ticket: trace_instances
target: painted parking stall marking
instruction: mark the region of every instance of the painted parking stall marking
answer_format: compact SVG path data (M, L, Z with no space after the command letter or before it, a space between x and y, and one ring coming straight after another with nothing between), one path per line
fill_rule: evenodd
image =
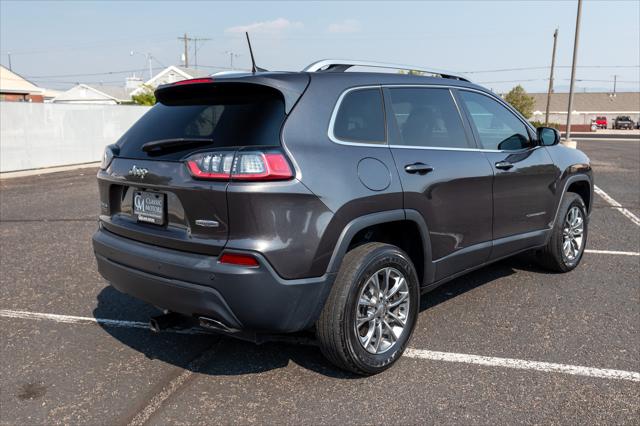
M600 188L594 184L594 192L604 199L607 203L613 207L626 217L632 221L635 225L640 226L640 218L624 207Z
M486 366L566 374L606 379L622 380L640 382L640 373L630 371L589 367L527 360L445 352L408 348L403 355L409 358L437 361L453 362ZM47 320L61 323L76 324L98 324L107 326L146 329L150 330L148 324L142 322L41 313L16 310L0 309L0 317L36 320ZM193 374L188 370L176 378L143 410L132 420L131 424L142 424L151 416L168 396L181 386ZM209 334L205 332L195 329L177 330L170 329L165 332L188 334ZM193 362L201 363L201 357Z
M113 327L135 328L151 330L149 324L145 322L121 320L77 316L43 313L39 313L20 310L16 310L0 309L0 317L21 319L38 320L47 320L60 323L77 324L95 324ZM172 329L171 332L181 334L211 334L204 331L196 329Z
M595 250L585 249L585 253L598 254L616 255L631 256L640 256L640 252L622 251L600 250Z
M640 382L640 373L622 370L594 368L590 367L544 362L508 358L492 357L467 354L443 352L408 348L403 355L410 358L424 359L438 361L453 362L497 367L558 373L608 379L627 380L636 382Z

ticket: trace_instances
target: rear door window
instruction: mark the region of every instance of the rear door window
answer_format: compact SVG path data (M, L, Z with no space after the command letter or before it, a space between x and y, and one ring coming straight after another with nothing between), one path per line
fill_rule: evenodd
M531 143L527 129L523 122L520 120L504 106L487 96L477 93L464 90L460 90L461 97L470 115L471 121L477 132L481 144L484 149L493 150L518 150L531 147Z
M369 89L359 89L348 92L343 98L340 104L334 121L333 130L333 137L341 141L368 143L385 143L386 139L385 122L382 96L380 88L371 88Z
M389 93L391 101L391 112L396 121L399 137L399 145L415 147L464 148L469 148L461 117L449 90L437 88L390 88Z
M169 160L182 158L196 150L227 147L262 146L280 146L280 131L285 118L285 109L283 97L275 90L267 90L254 86L253 90L249 88L221 89L200 97L182 97L169 105L158 103L127 131L118 142L120 149L119 157L144 158L149 156ZM193 139L212 139L210 144L191 149L185 149L179 146L152 153L143 152L142 146L146 143L155 141L180 138L186 141Z

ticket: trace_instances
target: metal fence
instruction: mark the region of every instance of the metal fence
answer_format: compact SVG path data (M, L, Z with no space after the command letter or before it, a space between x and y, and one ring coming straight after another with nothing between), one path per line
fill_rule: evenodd
M105 146L114 142L136 121L150 108L141 106L65 104L0 102L0 172L5 172L93 162L100 160Z

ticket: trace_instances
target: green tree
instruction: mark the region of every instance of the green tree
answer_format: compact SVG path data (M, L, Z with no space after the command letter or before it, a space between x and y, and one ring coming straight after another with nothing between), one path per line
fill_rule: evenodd
M530 118L533 114L533 109L535 104L535 100L533 96L528 95L524 88L520 85L517 85L507 93L504 99L523 115L526 118Z
M144 85L142 87L143 90L138 94L132 96L132 100L135 104L151 106L155 105L156 100L153 89L150 86Z

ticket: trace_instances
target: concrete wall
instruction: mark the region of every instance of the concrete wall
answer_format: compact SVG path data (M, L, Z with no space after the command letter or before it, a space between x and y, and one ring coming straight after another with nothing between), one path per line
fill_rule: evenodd
M114 142L136 121L150 108L142 106L105 105L84 105L44 103L42 104L28 103L0 102L0 172L4 172L92 162L101 160L104 147Z

